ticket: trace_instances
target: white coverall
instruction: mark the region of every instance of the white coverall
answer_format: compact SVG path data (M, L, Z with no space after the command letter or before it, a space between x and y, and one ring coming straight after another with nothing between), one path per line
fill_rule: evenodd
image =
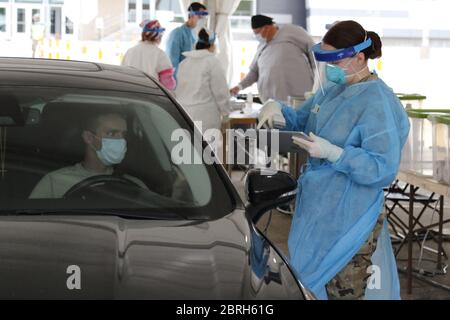
M144 72L158 80L162 81L161 80L160 76L162 72L173 68L170 60L166 53L161 49L159 48L157 44L149 41L140 41L138 44L128 50L122 62L122 66L128 66L133 67L143 72ZM163 83L168 89L172 89L164 83Z
M229 88L225 77L225 73L219 61L214 54L205 49L203 50L196 50L182 53L186 58L180 63L177 76L178 83L175 92L177 99L183 106L194 121L202 121L202 132L208 129L214 128L221 129L221 117L230 113L230 101Z

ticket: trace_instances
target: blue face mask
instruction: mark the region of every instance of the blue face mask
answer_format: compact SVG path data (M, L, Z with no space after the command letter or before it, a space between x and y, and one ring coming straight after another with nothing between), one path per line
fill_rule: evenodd
M105 166L110 166L121 163L124 158L126 154L127 148L127 144L125 139L120 139L102 138L102 145L101 150L96 151L98 157L102 162Z
M344 68L333 64L327 64L325 70L327 79L332 82L343 85L348 83L347 82L347 77L357 75L362 72L367 68L364 68L357 72L351 74L347 74L347 66L349 66L351 62L351 59L346 65Z
M342 85L346 84L347 81L346 76L344 69L338 66L330 64L326 64L326 79L337 84L341 84Z

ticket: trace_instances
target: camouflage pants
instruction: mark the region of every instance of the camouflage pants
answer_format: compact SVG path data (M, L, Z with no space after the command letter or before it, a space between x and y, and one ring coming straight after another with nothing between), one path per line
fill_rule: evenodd
M371 257L375 250L377 240L381 232L386 215L383 212L378 219L374 229L369 237L358 252L352 259L326 286L327 293L330 300L356 300L364 298L365 291L370 274L367 269L372 265L371 261Z

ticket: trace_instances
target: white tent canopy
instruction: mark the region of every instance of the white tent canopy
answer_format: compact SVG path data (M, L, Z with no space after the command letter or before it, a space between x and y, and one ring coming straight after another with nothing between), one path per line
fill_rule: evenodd
M227 81L230 85L233 73L233 63L232 48L231 44L232 40L230 17L236 10L241 0L206 0L202 1L198 1L206 5L210 14L210 29L217 33L218 44L218 58L221 62L226 74ZM191 0L179 0L183 12L187 15L187 9L193 1Z
M226 77L229 84L230 84L233 74L233 69L232 38L231 28L230 17L236 10L241 0L211 0L210 3L214 1L216 6L212 5L210 10L212 15L215 19L213 18L215 25L214 29L217 34L218 38L218 45L220 50L218 57L224 67L226 73Z
M179 0L180 5L181 9L181 10L186 17L187 15L187 9L192 2L196 2L195 1L189 0ZM204 2L202 1L196 1L202 3Z

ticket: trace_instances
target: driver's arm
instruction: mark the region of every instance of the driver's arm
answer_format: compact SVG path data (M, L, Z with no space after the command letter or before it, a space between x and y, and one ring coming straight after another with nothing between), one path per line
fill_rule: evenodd
M175 166L174 169L176 175L172 188L172 193L171 197L176 200L189 203L192 203L193 199L192 198L192 194L189 183L187 181L185 176L180 169L180 168Z
M55 199L62 198L67 191L73 186L85 178L75 173L74 171L74 167L66 167L49 173L43 177L35 187L28 198L33 199Z
M49 173L42 178L34 188L31 193L29 197L30 199L34 199L55 198L53 182L51 177Z

